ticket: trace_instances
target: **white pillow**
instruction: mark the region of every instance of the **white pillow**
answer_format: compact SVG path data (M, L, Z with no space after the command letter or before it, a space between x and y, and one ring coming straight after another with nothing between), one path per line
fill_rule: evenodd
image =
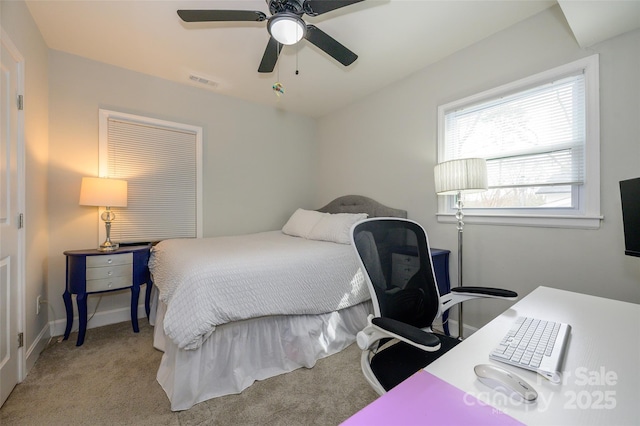
M316 211L300 209L299 207L292 215L282 229L282 232L288 235L307 238L314 227L327 213L323 213Z
M352 225L362 220L366 219L368 215L364 213L355 214L347 213L339 213L335 214L328 214L322 217L318 223L313 228L307 238L310 239L328 241L344 244L350 244L350 230Z

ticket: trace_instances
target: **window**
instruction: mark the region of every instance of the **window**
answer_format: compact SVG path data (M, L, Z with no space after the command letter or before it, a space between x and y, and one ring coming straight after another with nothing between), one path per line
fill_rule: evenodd
M438 162L462 158L479 157L487 160L489 191L464 196L465 222L476 223L513 224L535 226L598 228L600 223L598 55L589 57L483 93L438 107ZM445 222L454 221L455 196L440 196L439 200L438 219Z
M113 240L123 243L147 242L173 238L202 236L202 179L201 174L202 128L193 126L105 110L99 110L99 161L99 176L123 179L128 182L128 205L124 208L113 208L117 218L112 225L111 236ZM100 226L100 240L104 240L104 226Z

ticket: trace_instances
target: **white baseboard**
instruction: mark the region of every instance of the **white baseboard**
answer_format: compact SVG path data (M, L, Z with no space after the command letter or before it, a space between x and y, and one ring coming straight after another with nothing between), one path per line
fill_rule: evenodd
M45 349L48 342L51 336L50 332L50 328L49 324L46 324L35 339L31 346L27 349L24 370L23 378L25 377L34 365L38 358L41 352Z
M131 312L129 307L100 312L97 312L88 322L87 329L89 329L131 320ZM66 326L66 319L60 319L49 323L50 333L51 336L63 336ZM138 318L146 318L146 313L144 304L138 305ZM78 331L79 323L77 315L74 319L72 332Z

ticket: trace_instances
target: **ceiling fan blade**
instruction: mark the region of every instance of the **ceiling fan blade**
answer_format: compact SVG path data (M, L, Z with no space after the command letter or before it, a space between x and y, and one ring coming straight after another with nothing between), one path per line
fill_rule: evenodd
M356 3L363 1L364 0L306 0L304 3L304 10L307 15L311 16L315 16L350 5Z
M227 21L255 21L259 22L267 19L267 15L259 11L235 10L178 10L177 13L182 20L186 22L204 22Z
M275 67L278 57L283 45L279 43L271 36L270 39L264 52L263 57L259 66L258 71L260 73L269 73L273 71Z
M345 66L352 64L358 57L358 56L333 38L315 26L310 24L307 27L305 38L310 42L319 48Z

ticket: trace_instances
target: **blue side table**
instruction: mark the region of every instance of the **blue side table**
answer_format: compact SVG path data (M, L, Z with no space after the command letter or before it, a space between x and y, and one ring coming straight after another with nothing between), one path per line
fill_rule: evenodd
M108 292L131 288L131 320L134 333L139 332L138 321L138 302L141 285L147 284L147 294L145 298L145 306L148 315L148 304L151 282L148 266L151 245L123 247L114 251L104 252L93 249L85 250L65 251L66 261L66 286L63 296L67 317L64 340L68 340L73 324L73 317L72 294L77 294L76 298L79 320L79 328L76 346L82 346L85 337L87 324L87 295Z

